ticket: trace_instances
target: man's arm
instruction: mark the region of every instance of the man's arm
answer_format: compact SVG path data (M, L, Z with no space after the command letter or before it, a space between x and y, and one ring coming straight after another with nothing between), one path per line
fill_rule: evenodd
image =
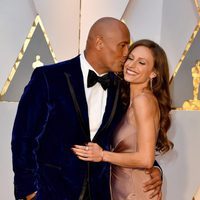
M48 115L48 110L46 101L48 97L45 80L41 70L36 69L33 74L31 79L29 83L26 87L19 103L19 104L13 128L11 145L12 147L13 170L15 174L14 179L15 191L15 195L17 199L24 198L28 195L36 191L37 191L37 156L35 150L38 146L38 137L41 133L44 126L45 121Z

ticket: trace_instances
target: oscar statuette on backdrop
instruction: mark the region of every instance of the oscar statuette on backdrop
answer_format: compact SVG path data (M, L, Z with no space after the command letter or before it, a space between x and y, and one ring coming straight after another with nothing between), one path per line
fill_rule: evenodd
M40 55L36 55L35 60L32 64L33 69L38 68L36 67L41 67L45 64L43 63L42 63L40 59Z
M184 101L183 105L183 109L186 110L200 110L200 100L198 98L199 93L200 77L200 60L198 60L195 65L196 66L192 67L191 72L193 80L193 99L191 100Z

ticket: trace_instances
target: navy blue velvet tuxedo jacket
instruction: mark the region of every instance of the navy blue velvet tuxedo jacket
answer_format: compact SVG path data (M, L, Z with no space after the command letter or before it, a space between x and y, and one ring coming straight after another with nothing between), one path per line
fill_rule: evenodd
M19 103L18 109L13 129L12 142L13 162L15 193L17 199L22 198L31 193L38 190L36 199L49 200L79 200L82 193L86 179L89 183L90 195L92 200L110 200L109 183L109 164L104 162L98 163L90 163L79 160L74 154L70 148L75 144L79 144L83 145L90 141L89 130L88 111L83 82L83 78L80 66L80 58L78 56L70 60L48 66L38 68L34 71L30 81L26 87ZM113 79L113 83L108 89L108 95L106 108L102 123L93 140L105 149L109 151L113 132L120 120L124 112L124 109L119 100L119 88L120 82L111 72L110 75Z

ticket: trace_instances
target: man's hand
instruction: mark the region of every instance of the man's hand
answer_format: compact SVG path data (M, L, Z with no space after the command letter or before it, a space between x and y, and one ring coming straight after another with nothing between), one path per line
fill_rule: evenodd
M37 192L35 192L31 194L27 196L26 195L26 200L33 200L36 195Z
M147 172L145 173L150 174L151 178L151 179L144 183L144 191L152 191L151 195L150 193L150 198L152 198L157 195L158 195L158 200L161 200L162 196L161 189L162 185L161 172L157 167L154 167L148 170L145 171Z

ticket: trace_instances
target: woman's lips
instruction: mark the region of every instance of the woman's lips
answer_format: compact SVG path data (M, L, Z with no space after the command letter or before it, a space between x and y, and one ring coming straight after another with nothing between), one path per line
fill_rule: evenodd
M130 75L137 75L138 73L137 72L130 69L126 69L126 73Z

